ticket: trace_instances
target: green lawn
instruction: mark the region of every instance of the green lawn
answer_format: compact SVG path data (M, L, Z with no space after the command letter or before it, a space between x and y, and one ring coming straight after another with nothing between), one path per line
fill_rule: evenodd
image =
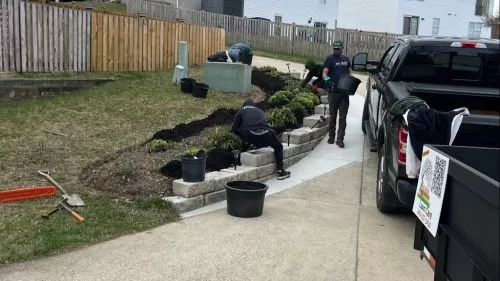
M121 73L47 74L25 74L24 77L78 77L82 78L101 77L115 77L119 80L90 88L51 97L13 101L0 102L1 137L0 142L0 190L31 186L48 185L36 172L40 168L49 169L54 178L72 193L79 193L88 205L77 211L86 218L86 222L79 224L66 212L58 212L45 222L40 217L41 213L51 210L57 202L56 198L4 204L0 204L0 232L2 236L0 243L0 264L28 259L110 239L125 234L144 230L177 220L177 216L169 204L157 198L121 198L113 194L103 193L90 188L79 182L78 177L86 163L96 160L108 153L144 142L160 129L170 128L178 124L205 117L217 108L228 107L238 107L247 96L235 95L228 99L228 94L210 91L207 99L198 99L180 92L177 85L171 85L172 72L154 72L150 73ZM63 134L68 137L44 132L44 130Z

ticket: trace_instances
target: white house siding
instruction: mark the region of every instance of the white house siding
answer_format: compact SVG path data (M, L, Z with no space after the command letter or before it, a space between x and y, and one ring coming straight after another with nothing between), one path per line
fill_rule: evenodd
M397 33L403 33L403 18L407 15L420 17L418 35L432 35L432 30L433 18L440 18L440 23L438 35L447 36L468 36L469 26L469 22L482 22L481 18L474 15L475 9L475 4L476 0L399 0L397 19ZM483 26L481 30L481 37L489 38L491 35L491 29Z
M399 0L339 0L338 28L356 29L365 31L380 32L397 33L398 31L397 24L398 22L396 17L398 13L397 6Z
M282 15L282 23L295 23L301 25L306 25L313 26L315 21L322 22L326 22L328 28L334 28L338 12L338 0L245 0L244 5L244 16L249 17L260 17L269 19L274 22L276 15ZM311 17L313 19L309 25L308 21Z

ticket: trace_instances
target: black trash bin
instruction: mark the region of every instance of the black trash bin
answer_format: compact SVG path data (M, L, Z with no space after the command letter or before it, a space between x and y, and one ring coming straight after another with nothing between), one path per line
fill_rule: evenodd
M263 211L265 195L269 186L261 183L249 181L233 181L225 184L227 201L227 213L233 216L247 218L257 217L261 215Z
M181 92L188 93L192 93L193 91L193 86L195 82L196 84L196 80L191 78L182 78L180 81Z
M193 96L199 98L206 98L209 88L209 86L205 84L201 83L194 83L193 88Z
M358 87L361 82L361 80L357 78L350 75L343 75L339 80L337 87L337 91L342 92L349 95L353 95L355 94Z

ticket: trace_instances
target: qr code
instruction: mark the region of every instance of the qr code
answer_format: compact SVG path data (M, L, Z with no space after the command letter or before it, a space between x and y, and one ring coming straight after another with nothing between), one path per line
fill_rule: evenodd
M446 176L445 172L446 164L447 164L446 160L441 158L437 155L436 156L435 161L434 170L431 187L431 191L439 198L441 197L443 186L443 182Z
M425 161L423 162L421 171L423 179L427 187L432 180L433 174L433 170L432 163L429 159L425 159Z

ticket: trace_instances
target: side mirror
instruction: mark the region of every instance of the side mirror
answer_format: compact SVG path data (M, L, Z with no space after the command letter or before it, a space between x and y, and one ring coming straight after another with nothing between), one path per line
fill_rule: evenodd
M352 67L351 67L353 71L366 71L367 67L368 59L368 54L366 53L359 53L355 55L352 60Z

